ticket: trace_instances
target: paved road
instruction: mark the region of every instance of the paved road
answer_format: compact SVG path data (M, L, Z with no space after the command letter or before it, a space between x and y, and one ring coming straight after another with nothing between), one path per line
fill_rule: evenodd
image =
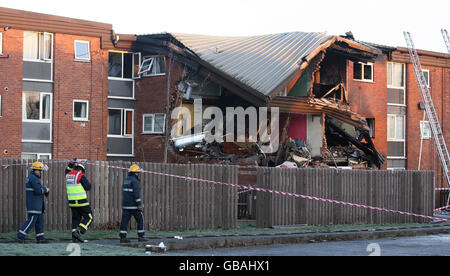
M371 255L392 256L450 256L450 234L444 235L436 235L412 237L390 238L371 240L344 241L300 244L277 245L248 247L211 249L207 250L177 251L169 252L177 255L194 256L367 256Z

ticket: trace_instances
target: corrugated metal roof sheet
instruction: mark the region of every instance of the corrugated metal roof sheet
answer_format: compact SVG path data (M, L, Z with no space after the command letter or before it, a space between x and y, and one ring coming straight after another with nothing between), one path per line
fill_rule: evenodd
M255 36L245 37L224 37L200 35L182 34L170 34L197 55L203 60L222 72L263 94L268 95L287 78L298 69L303 62L303 58L307 56L314 50L333 37L322 33L290 32L292 33L285 33Z

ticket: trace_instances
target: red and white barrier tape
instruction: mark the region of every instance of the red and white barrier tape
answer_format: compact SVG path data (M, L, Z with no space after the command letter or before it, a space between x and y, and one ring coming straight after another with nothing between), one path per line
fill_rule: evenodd
M440 211L446 209L450 209L450 205L446 206L445 206L435 209L434 212Z
M450 188L436 188L433 190L438 191L446 191L450 190Z
M403 215L418 217L426 219L450 222L450 219L445 219L436 217L417 214L401 211L371 206L329 199L286 192L284 192L256 187L247 186L210 180L201 179L192 177L176 175L158 172L151 171L141 170L142 173L147 173L164 176L178 178L186 180L203 182L208 183L224 185L238 188L250 191L252 190L257 191L270 193L280 195L306 199L311 200L319 201L336 204L373 210ZM113 168L128 170L129 169L117 166L106 166ZM99 164L92 163L86 162L86 164L99 165Z
M214 184L224 185L239 188L248 191L254 191L265 192L280 195L306 199L311 200L319 201L341 205L361 208L391 213L410 216L418 217L426 219L441 221L450 222L450 219L447 219L430 216L395 210L371 206L360 204L341 201L299 194L288 192L284 192L257 187L254 187L235 184L197 178L193 177L183 176L151 171L141 170L141 173L147 173L164 176L177 178L186 180L191 181L196 181ZM123 168L123 167L107 165L99 163L84 162L82 161L81 163L97 166L104 166L111 168L115 168L124 170L128 170L128 168ZM68 159L63 161L56 161L59 162L68 162ZM438 209L444 209L444 206Z

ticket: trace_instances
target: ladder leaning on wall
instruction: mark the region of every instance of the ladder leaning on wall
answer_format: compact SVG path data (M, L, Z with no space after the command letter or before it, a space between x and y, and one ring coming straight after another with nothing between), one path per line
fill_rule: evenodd
M431 95L429 91L428 86L425 79L417 52L414 46L411 36L409 32L404 32L404 35L408 49L412 62L414 66L414 70L416 78L421 94L425 107L425 109L429 122L432 132L434 140L439 156L444 173L446 177L448 187L450 188L450 178L449 174L450 160L448 149L446 145L444 135L442 131L436 111L433 104ZM450 195L447 201L447 206L450 205ZM446 43L449 48L448 42L448 33ZM441 32L444 34L444 31Z

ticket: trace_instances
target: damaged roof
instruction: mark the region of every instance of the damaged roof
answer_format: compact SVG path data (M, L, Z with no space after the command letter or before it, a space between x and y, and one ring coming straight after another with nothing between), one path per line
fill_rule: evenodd
M217 69L250 87L265 95L269 95L280 83L294 72L311 52L325 42L331 38L324 33L316 33L294 32L292 33L285 33L255 36L245 37L225 37L198 35L180 34L172 34L175 38L196 54L203 60L207 62Z
M309 61L321 51L328 48L357 59L369 59L374 57L379 53L375 48L361 44L349 39L317 32L291 32L284 33L254 36L226 37L188 34L169 34L198 57L222 73L238 81L244 85L266 96L280 92L284 89L283 83L289 78L300 73L308 65Z

